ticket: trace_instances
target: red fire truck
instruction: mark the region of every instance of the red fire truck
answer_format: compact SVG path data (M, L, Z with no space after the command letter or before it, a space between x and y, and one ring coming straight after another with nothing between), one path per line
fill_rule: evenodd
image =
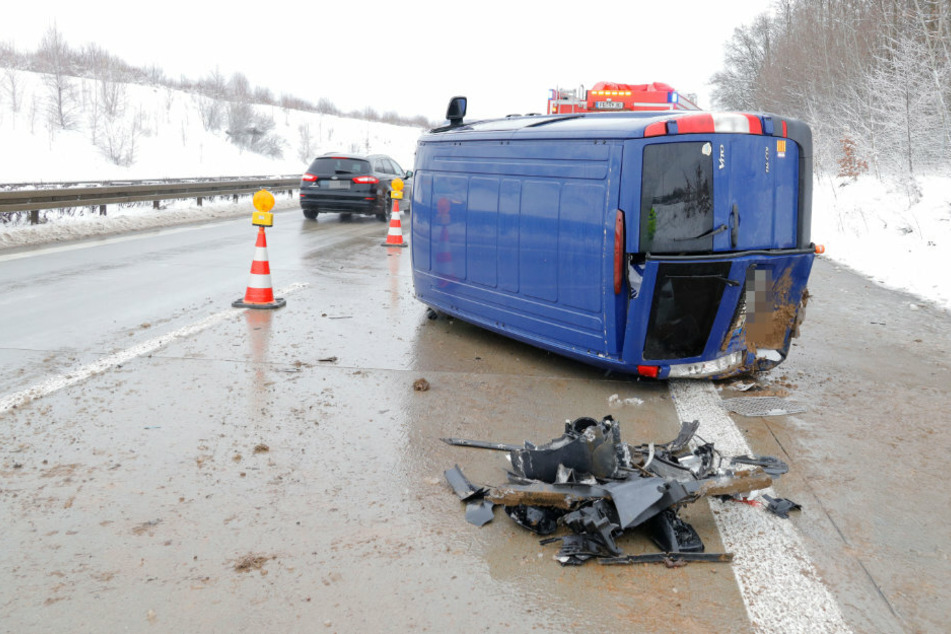
M549 91L548 114L565 114L589 112L622 111L667 111L700 110L694 103L667 84L658 82L633 85L608 82L599 82L590 90L585 90L583 86L577 89L568 90L556 88Z

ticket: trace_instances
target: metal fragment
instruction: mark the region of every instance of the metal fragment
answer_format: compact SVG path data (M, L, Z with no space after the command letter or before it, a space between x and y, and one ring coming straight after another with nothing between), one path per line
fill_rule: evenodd
M500 443L495 443L483 441L454 438L441 438L442 441L450 445L503 451L516 451L523 448L517 445L512 445Z
M599 558L598 563L602 565L622 565L642 563L660 563L671 567L672 563L680 562L731 563L733 559L733 553L701 553L679 552L671 552L669 553L655 553L605 558Z

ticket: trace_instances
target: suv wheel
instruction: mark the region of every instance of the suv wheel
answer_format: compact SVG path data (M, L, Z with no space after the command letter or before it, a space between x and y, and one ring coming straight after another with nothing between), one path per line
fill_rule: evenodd
M303 213L304 217L310 220L316 220L318 213L316 210L308 209L303 209Z
M386 222L388 219L388 213L391 208L392 204L390 196L386 196L383 200L382 210L376 214L377 219L382 222Z

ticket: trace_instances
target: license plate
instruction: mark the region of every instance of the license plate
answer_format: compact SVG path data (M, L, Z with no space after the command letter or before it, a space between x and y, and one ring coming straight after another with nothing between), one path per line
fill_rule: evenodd
M350 181L326 181L327 189L350 189Z
M623 102L604 101L595 102L596 109L614 110L618 110L623 109Z

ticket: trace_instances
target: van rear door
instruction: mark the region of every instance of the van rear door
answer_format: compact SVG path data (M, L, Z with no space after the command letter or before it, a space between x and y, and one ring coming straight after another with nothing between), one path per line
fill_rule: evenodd
M714 192L717 226L726 226L728 230L716 235L714 251L737 251L793 248L797 246L799 157L797 144L786 138L755 135L732 134L714 136Z
M689 135L661 137L652 142L628 142L625 151L625 166L630 161L633 169L623 171L622 201L628 196L626 207L638 210L639 217L637 234L630 236L628 245L632 252L659 254L699 253L792 248L797 246L799 157L797 144L785 138L739 134Z

